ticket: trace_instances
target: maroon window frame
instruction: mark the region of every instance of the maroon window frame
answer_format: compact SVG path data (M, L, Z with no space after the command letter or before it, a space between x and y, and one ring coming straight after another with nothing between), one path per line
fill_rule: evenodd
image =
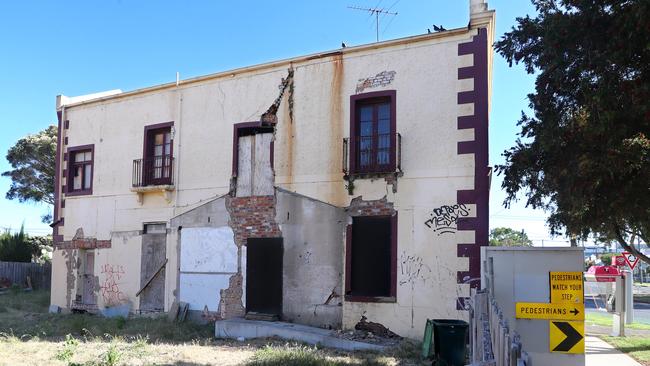
M158 185L170 185L172 182L173 167L172 169L173 157L173 143L172 128L175 122L168 122L145 126L144 131L143 156L142 177L142 181L145 186ZM156 145L155 137L159 134L163 134L162 154L156 154L155 149ZM165 142L164 134L169 134L169 142ZM165 145L169 145L168 153Z
M398 215L396 211L390 218L391 233L390 244L390 285L388 297L380 296L366 296L356 295L352 293L352 247L354 244L352 238L352 233L353 225L346 226L346 246L345 269L345 300L352 302L388 302L392 303L397 301L396 297L397 281L397 259Z
M92 195L93 191L94 169L94 144L84 145L67 148L67 157L68 155L67 163L68 165L66 179L67 179L66 186L66 196ZM81 182L82 186L79 190L74 188L74 179L78 167L81 167ZM89 153L91 155L90 160L79 162L75 161L76 155L80 153ZM88 187L85 186L86 176L86 166L90 166L90 178Z
M397 160L396 99L396 90L391 90L380 91L358 94L350 96L350 144L349 165L351 174L391 173L396 171ZM390 107L389 133L379 131L380 118L379 109L383 104ZM367 108L372 108L372 116L370 121L372 125L372 133L364 136L361 126L361 112ZM385 162L386 152L389 160Z
M244 122L233 124L233 142L232 146L233 150L232 155L233 158L232 163L232 177L238 177L239 139L240 137L262 133L270 133L274 132L274 127L265 125L260 120L255 122ZM272 169L274 165L274 142L272 139L270 146L270 162Z

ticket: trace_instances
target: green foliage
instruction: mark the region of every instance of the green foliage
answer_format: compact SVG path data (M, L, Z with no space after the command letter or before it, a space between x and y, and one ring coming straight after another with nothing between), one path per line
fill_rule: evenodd
M504 176L502 187L508 193L504 205L508 206L521 192L525 192L527 205L550 211L548 222L552 233L585 238L591 235L616 241L645 261L650 261L629 245L635 235L650 243L650 105L650 49L648 41L648 20L650 16L650 2L643 0L599 0L585 1L563 0L532 0L539 14L516 19L518 24L495 45L496 50L510 63L522 63L528 72L537 75L535 92L528 96L533 115L523 114L519 122L521 132L515 146L504 152L505 164L497 167L498 173Z
M24 233L24 229L22 226L20 231L13 234L8 230L0 235L0 261L21 262L37 262L42 263L51 261L51 256L53 245L52 236L36 236L32 237Z
M122 357L122 352L118 349L116 344L111 344L108 349L106 353L104 353L103 358L102 366L112 366L117 365L119 361Z
M63 347L55 356L56 359L68 363L71 361L74 356L75 351L76 351L79 345L79 342L69 334L67 334Z
M494 229L490 231L490 235L489 246L505 246L509 247L524 246L532 246L533 244L524 231L516 231L510 228L503 227L499 227Z
M31 262L32 258L32 249L27 239L27 236L24 232L24 230L21 226L21 230L17 233L12 234L8 231L6 231L2 234L0 234L0 261L21 262Z
M600 260L602 261L603 265L609 266L612 264L613 256L611 253L605 253L600 256Z
M12 182L6 195L6 199L17 199L21 202L31 201L38 203L42 202L52 205L54 204L54 187L57 135L57 126L50 126L36 134L27 136L20 139L7 152L6 159L11 164L12 170L3 172L2 176L9 177ZM49 219L49 215L44 215L44 222Z
M51 262L52 255L53 249L53 239L51 235L44 236L28 236L27 240L32 251L32 255L35 262L42 263Z

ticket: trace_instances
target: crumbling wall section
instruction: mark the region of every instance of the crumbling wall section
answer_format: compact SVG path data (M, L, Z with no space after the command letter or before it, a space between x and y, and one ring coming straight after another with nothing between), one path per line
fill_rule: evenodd
M226 197L226 207L230 215L229 225L234 233L234 239L243 262L245 262L245 249L248 238L274 238L283 237L280 228L275 220L276 206L276 198L274 194L269 196ZM228 289L221 290L221 299L219 309L220 316L225 319L244 315L245 309L244 290L245 286L245 265L242 265L239 272L231 277Z
M351 200L350 205L346 209L346 210L350 216L393 216L396 212L394 208L393 203L388 201L386 197L376 200L364 200L360 195Z

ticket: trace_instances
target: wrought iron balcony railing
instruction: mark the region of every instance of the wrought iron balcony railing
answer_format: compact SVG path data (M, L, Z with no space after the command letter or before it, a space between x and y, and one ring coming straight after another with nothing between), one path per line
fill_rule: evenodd
M132 181L132 185L134 188L151 186L173 185L173 174L174 158L169 155L164 155L162 156L157 156L140 159L135 159L133 162Z
M369 136L359 136L343 139L343 173L346 175L369 175L385 173L402 173L401 159L402 145L401 136L398 132L393 134L380 134Z

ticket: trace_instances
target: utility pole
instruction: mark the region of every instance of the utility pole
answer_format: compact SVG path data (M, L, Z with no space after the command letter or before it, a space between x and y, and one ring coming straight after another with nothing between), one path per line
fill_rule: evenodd
M375 15L376 21L376 41L379 42L379 15L382 14L391 15L395 16L399 14L396 12L391 12L382 8L367 8L355 6L348 6L349 9L365 11L371 13L371 15Z

